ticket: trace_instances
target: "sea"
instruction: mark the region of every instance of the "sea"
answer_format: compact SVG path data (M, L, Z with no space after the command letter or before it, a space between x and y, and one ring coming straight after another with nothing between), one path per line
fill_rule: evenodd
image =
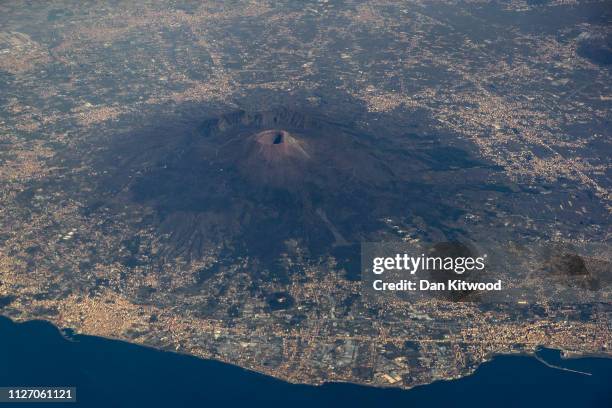
M539 359L525 355L499 356L481 365L473 375L449 381L441 381L407 390L374 387L342 383L330 383L320 386L295 385L232 365L154 349L120 341L85 335L67 335L45 321L16 322L0 316L0 386L76 387L77 401L73 403L37 403L32 406L103 407L214 407L285 408L308 407L470 407L612 407L612 359L591 357L575 359L561 359L559 350L543 349L538 352ZM557 366L586 373L590 375L550 367ZM13 405L23 407L29 404L19 403Z

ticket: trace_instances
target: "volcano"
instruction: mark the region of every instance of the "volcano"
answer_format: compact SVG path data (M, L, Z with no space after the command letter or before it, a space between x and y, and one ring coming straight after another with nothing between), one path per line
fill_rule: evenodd
M391 212L399 212L406 208L409 196L398 183L411 172L400 166L392 167L390 163L405 163L401 158L378 152L383 142L375 142L373 136L339 124L321 115L311 114L281 108L262 112L237 111L204 120L195 129L173 139L172 143L165 140L161 149L140 149L148 152L141 157L133 157L130 164L138 175L130 183L128 200L156 209L159 232L170 235L168 246L171 255L179 254L194 259L202 256L207 246L229 241L252 252L274 256L285 250L287 239L303 243L312 254L323 253L332 247L356 244L380 227L380 217ZM157 145L150 136L145 143Z
M386 184L393 173L384 162L372 154L374 150L356 135L320 116L309 115L285 109L255 113L239 111L206 121L199 129L203 140L196 141L195 146L208 161L217 163L229 172L236 170L256 189L276 188L296 194L310 196L316 190L329 195L327 190L339 188L338 182L346 183L353 188L359 189L358 184ZM214 157L207 156L207 152L215 151Z
M384 137L370 133L346 119L327 116L323 113L281 107L263 111L238 110L202 119L191 117L175 121L167 120L126 137L118 138L108 149L108 155L98 155L106 173L98 195L114 202L102 205L106 207L133 209L136 214L148 214L136 228L147 230L157 241L157 256L166 259L181 259L186 262L202 259L214 248L226 248L231 259L240 256L272 262L295 248L310 257L318 259L330 255L347 265L357 265L354 278L358 276L358 249L362 241L379 240L389 229L385 221L390 217L403 220L416 210L427 220L436 223L454 214L442 203L436 201L437 193L423 177L432 165L432 155L407 148L402 138Z

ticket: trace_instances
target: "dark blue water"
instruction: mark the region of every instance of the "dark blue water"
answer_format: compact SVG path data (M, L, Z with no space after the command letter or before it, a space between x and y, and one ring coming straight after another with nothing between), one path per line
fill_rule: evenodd
M229 365L173 353L159 351L122 342L87 336L75 336L73 341L66 340L54 326L44 322L16 324L0 316L0 386L77 386L78 403L65 406L108 407L277 407L414 407L612 407L612 360L595 358L561 361L554 350L543 350L540 354L549 361L574 369L591 372L592 377L549 368L533 358L522 356L502 356L482 365L474 375L453 381L443 381L406 391L368 387L346 384L330 384L319 387L293 385Z

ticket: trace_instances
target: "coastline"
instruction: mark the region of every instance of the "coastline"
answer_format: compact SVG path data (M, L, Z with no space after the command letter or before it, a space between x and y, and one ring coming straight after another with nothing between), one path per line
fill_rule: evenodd
M538 353L543 350L557 352L560 360L577 360L589 358L602 359L612 359L612 353L608 354L589 353L581 355L574 353L568 357L564 356L569 352L564 350L551 348L541 345L536 345L531 353L523 351L506 353L495 353L488 356L472 369L464 374L450 378L438 378L428 382L408 386L393 384L384 384L361 382L346 380L336 380L328 381L324 380L307 382L295 381L289 378L237 364L234 362L212 357L204 357L177 349L157 347L143 343L139 343L116 337L95 335L77 332L73 328L65 327L61 328L55 325L52 321L44 319L27 319L21 320L0 314L0 319L7 319L14 324L19 325L33 323L40 323L52 327L63 340L72 343L79 343L79 337L95 338L137 347L160 353L169 353L203 361L223 364L251 373L293 385L320 387L327 385L344 384L381 389L389 389L407 391L442 382L451 382L474 376L482 366L491 363L498 357L526 357L534 359L548 368L555 370L570 372L583 375L590 375L592 374L555 365L543 359Z

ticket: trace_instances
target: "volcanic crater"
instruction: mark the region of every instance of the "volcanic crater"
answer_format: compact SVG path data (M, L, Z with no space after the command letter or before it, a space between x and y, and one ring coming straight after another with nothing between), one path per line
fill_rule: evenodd
M306 163L311 158L306 143L297 136L285 130L272 129L256 133L244 140L244 158L238 163L244 174L250 177L255 176L255 179L267 184L288 187L300 179L307 170Z

